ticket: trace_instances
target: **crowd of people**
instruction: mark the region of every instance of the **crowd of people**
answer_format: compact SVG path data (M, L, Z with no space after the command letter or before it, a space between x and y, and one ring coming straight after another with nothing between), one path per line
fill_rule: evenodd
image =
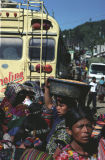
M5 94L4 98L0 105L0 160L32 160L30 159L37 160L73 160L71 159L78 160L103 160L103 154L105 151L101 152L100 149L103 143L105 146L105 128L103 124L101 131L97 137L92 134L95 127L96 123L93 116L93 112L87 107L78 105L77 99L70 97L58 95L50 95L50 84L47 79L46 82L42 90L36 82L26 82L23 84L18 84L12 83L8 85ZM89 98L88 105L89 106L91 100L91 94ZM92 83L96 83L94 77ZM94 101L94 110L96 109ZM91 89L90 92L94 90L95 89Z
M88 83L92 86L89 93L87 105L89 108L91 101L93 104L93 111L94 113L97 112L96 105L97 100L99 103L103 103L104 102L105 92L105 81L104 77L101 77L99 81L97 83L96 81L96 77L93 77L91 81L92 82L89 82L87 77L88 75L87 76L88 71L88 67L89 65L87 60L86 62L84 61L76 60L75 63L78 71L77 76L77 78L76 79L80 81Z

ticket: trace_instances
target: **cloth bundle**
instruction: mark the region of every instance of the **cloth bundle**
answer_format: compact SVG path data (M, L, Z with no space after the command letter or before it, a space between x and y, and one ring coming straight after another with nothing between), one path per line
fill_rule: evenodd
M98 117L98 121L97 119L96 124L92 133L92 137L97 137L101 134L102 130L105 125L105 114L100 114Z
M7 97L9 101L12 105L13 106L15 106L21 103L22 103L25 98L27 94L32 93L30 94L34 94L34 91L32 87L24 85L17 83L12 83L8 84L5 92L5 96Z
M24 85L29 86L31 86L33 89L35 94L34 95L34 102L39 103L41 103L41 105L44 101L44 95L39 85L34 81L26 81L24 84Z
M24 142L24 145L27 147L31 147L32 146L36 147L42 145L42 142L39 138L27 137Z
M21 117L22 116L26 116L26 111L28 111L27 106L23 104L20 104L16 106L17 107L12 108L10 112L14 115Z

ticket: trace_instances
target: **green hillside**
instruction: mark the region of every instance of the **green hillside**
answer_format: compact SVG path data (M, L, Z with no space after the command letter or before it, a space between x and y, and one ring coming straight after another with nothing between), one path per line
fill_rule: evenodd
M78 26L75 28L71 30L72 29L62 31L62 35L67 46L68 45L69 45L73 47L74 46L81 46L79 47L84 48L86 47L91 49L94 46L99 44L103 44L105 41L105 20L100 20L102 21L91 22L87 22L83 24Z

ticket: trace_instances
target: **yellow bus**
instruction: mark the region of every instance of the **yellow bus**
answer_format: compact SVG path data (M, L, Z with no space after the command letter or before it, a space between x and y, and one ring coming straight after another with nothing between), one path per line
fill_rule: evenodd
M8 8L9 4L8 2L6 7L0 9L0 19L1 23L0 30L0 97L3 97L4 92L7 84L11 82L22 83L28 80L31 81L39 80L41 85L47 77L51 76L55 77L59 77L63 75L63 78L68 76L67 69L68 64L69 66L70 60L70 56L67 52L60 35L60 30L59 26L57 22L54 18L49 15L44 5L43 1L36 0L32 1L27 0L27 3L16 3L17 8Z

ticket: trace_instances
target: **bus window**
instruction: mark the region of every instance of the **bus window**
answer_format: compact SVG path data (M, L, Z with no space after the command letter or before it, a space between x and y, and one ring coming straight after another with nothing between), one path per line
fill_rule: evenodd
M18 38L14 38L12 37L10 38L4 37L1 38L0 53L0 59L3 60L17 60L21 59L22 55L22 39Z
M54 55L55 47L55 41L52 39L43 39L42 42L42 60L49 61L50 61L54 60L54 56L56 55ZM40 60L40 45L41 40L39 39L33 38L35 39L30 39L29 46L30 46L34 46L32 48L30 47L29 52L29 58L32 60ZM39 47L37 47L38 45Z

